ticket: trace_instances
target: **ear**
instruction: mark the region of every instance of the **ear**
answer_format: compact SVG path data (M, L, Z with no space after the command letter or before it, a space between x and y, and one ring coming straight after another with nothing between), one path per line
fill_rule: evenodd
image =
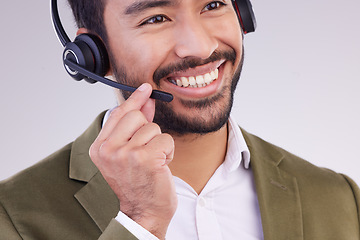
M88 29L84 28L79 28L76 33L77 35L89 33L90 31Z

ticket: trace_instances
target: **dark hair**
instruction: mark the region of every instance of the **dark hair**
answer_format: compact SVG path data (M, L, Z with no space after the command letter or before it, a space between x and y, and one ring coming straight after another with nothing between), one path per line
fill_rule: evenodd
M103 16L106 0L67 0L71 8L78 28L87 28L90 32L99 35L106 43L107 39L106 29L103 21Z

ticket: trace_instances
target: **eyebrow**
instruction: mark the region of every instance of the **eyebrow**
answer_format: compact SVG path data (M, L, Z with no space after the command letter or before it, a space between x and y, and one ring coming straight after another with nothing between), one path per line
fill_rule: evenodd
M145 11L145 10L158 7L163 7L172 6L176 5L178 1L166 0L149 0L151 1L145 0L141 0L133 3L125 9L125 14L127 15L131 15L138 14Z

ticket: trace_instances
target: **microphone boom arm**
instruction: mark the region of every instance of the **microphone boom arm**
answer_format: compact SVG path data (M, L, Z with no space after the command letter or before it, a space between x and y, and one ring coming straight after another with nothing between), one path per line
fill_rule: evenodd
M89 71L76 63L75 64L72 60L64 59L64 64L68 66L70 68L77 71L81 74L90 78L96 81L98 81L109 86L122 90L132 92L133 92L137 89L134 87L128 86L111 80L104 77L99 76L94 73ZM169 93L157 90L153 90L151 95L150 98L167 102L171 102L173 99L173 95Z

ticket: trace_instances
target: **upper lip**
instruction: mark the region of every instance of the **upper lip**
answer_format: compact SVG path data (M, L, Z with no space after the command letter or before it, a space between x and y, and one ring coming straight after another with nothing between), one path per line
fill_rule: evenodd
M203 65L193 68L189 69L185 71L180 71L172 73L167 76L167 79L171 79L183 77L187 77L203 75L210 72L215 70L216 69L222 64L226 61L223 59L221 60L220 60Z

